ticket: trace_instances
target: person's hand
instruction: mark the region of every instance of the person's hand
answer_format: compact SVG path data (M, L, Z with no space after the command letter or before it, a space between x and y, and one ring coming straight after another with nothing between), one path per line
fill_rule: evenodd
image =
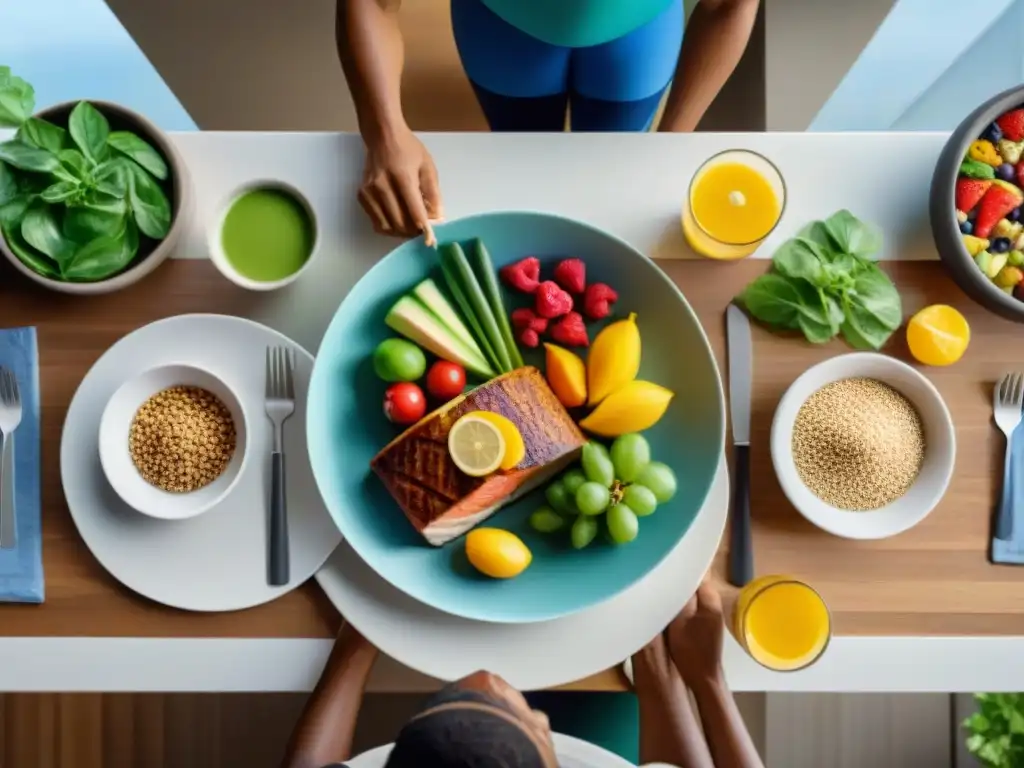
M721 598L714 586L705 580L666 630L669 652L678 670L688 685L704 682L715 682L722 678L722 656L725 628Z
M359 202L370 218L376 231L383 234L408 237L424 234L431 246L433 237L430 222L442 219L442 204L435 165L425 146L407 127L397 134L368 143L363 179L358 195Z

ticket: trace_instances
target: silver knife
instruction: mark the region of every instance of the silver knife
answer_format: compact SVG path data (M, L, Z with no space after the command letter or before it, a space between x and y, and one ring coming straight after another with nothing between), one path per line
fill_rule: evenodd
M7 549L13 548L17 545L15 507L15 492L16 484L14 470L15 434L8 436L6 450L0 460L3 466L0 467L4 480L0 489L0 548Z
M753 578L753 561L751 537L750 498L750 434L752 383L752 344L750 324L746 314L737 306L731 303L726 314L730 411L731 415L734 457L730 520L730 539L728 573L730 583L741 588Z

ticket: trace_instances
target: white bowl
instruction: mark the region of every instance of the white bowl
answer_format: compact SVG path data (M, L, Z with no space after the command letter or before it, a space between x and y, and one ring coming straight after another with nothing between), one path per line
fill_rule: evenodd
M127 504L145 515L166 520L179 520L194 517L212 508L230 493L241 476L247 453L247 434L245 414L242 405L233 391L224 381L207 370L184 364L172 364L149 369L132 378L119 387L107 403L101 418L99 433L99 452L101 464L110 485ZM225 470L216 480L197 490L185 493L174 493L162 490L146 481L135 467L129 452L129 430L136 411L153 395L172 386L190 386L202 388L217 396L231 413L236 432L236 445L234 453Z
M292 283L307 271L317 256L320 248L320 228L316 212L309 200L298 188L284 181L268 179L259 179L247 182L233 191L221 204L214 226L208 233L208 247L211 260L218 270L230 281L243 288L256 291L269 291L284 287ZM261 189L278 190L294 198L304 209L309 217L313 232L313 241L309 255L304 264L293 273L279 280L273 281L258 281L241 274L232 266L223 249L222 232L226 217L233 204L241 197L250 192Z
M927 378L909 365L882 354L870 353L852 353L831 358L806 370L787 390L776 409L771 432L771 453L774 467L784 493L796 509L811 522L834 535L854 539L879 539L893 536L911 528L925 518L944 495L952 475L955 461L955 431L950 414L940 394ZM902 497L880 509L868 511L846 511L828 504L816 496L800 479L792 454L792 436L795 419L800 408L813 393L831 382L856 377L872 378L889 385L909 400L919 413L924 430L925 448L924 460L917 479Z

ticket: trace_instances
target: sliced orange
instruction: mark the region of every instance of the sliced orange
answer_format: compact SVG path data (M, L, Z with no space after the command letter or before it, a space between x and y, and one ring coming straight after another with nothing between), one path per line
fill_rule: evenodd
M932 305L921 310L910 319L906 333L909 350L915 359L924 364L935 366L945 366L957 362L967 349L970 339L970 327L965 317L956 309L947 305Z
M525 444L520 432L514 423L503 415L489 411L482 410L473 412L473 415L490 423L501 433L505 444L505 453L500 465L500 469L505 470L512 469L520 463L525 456Z

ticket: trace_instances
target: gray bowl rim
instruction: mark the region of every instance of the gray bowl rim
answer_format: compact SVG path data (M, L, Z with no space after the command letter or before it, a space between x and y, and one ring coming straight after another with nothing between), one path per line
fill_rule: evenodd
M954 239L958 245L956 252L969 269L962 270L956 277L966 279L970 284L960 286L978 302L1007 318L1024 321L1024 303L995 286L978 268L964 245L955 214L955 187L962 159L972 141L976 140L981 131L996 118L1010 109L1024 105L1024 85L1018 85L1000 92L983 103L967 116L954 131L942 151L934 172L930 194L930 216L933 233L939 253L946 260L953 255L939 246L939 236Z
M143 136L156 145L157 149L163 154L174 177L176 194L179 198L178 208L174 211L169 232L152 251L131 268L104 280L92 282L64 282L42 276L25 266L11 251L4 237L0 233L0 250L15 269L37 284L54 291L74 295L99 295L113 292L133 285L156 269L170 254L184 230L192 199L191 179L183 158L177 148L164 131L143 115L119 103L98 99L77 99L59 102L36 111L32 117L45 118L55 112L72 109L81 101L87 101L107 116L107 110L126 114L143 129Z

